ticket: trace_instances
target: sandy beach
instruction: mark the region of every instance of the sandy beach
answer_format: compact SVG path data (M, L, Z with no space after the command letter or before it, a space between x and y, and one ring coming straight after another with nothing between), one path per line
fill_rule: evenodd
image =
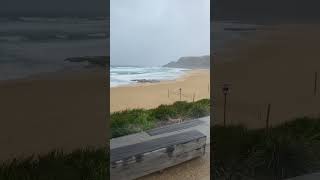
M182 90L182 100L189 101L193 101L193 94L195 94L195 100L197 100L210 97L208 86L210 85L210 70L194 70L187 72L184 76L173 81L164 81L157 83L153 83L110 88L110 106L111 112L119 111L127 109L142 108L148 109L156 107L162 104L171 104L180 99L179 90L180 87ZM187 162L167 169L162 172L154 173L150 175L140 178L142 180L172 180L176 179L197 180L210 180L210 153L208 148L205 156ZM169 98L168 95L168 88L169 90Z
M176 80L168 81L162 81L158 83L153 83L134 85L119 87L115 87L110 89L110 111L112 112L119 111L127 109L142 108L147 109L154 108L162 104L171 104L175 102L180 100L180 93L179 89L181 88L181 100L186 101L193 101L193 96L195 100L197 100L210 97L209 89L210 81L210 70L191 70L181 77Z
M97 69L89 69L77 72L69 72L41 74L25 79L0 81L0 125L0 144L1 148L0 155L0 160L9 159L15 157L48 152L58 148L67 151L90 146L105 146L108 141L107 132L107 106L106 87L107 77L103 68Z
M315 116L319 117L320 93L318 84L316 91L318 93L314 96L315 72L320 72L320 65L318 44L320 37L317 31L320 26L308 25L282 25L274 28L274 30L257 32L256 36L237 43L232 44L225 52L218 53L214 58L213 62L213 83L214 109L213 113L215 117L214 123L223 123L223 108L224 100L222 90L222 86L226 83L230 85L230 90L227 99L227 124L243 124L248 127L253 128L257 128L264 127L266 122L267 106L271 104L270 117L270 124L275 125L287 121L293 118L305 116Z

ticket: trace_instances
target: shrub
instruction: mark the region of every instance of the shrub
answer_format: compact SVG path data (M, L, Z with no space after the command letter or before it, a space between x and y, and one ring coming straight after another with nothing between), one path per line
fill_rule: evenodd
M95 149L90 148L81 150L77 150L73 152L69 153L64 153L61 151L54 151L44 155L40 155L37 157L31 156L26 158L14 159L10 161L5 162L0 165L0 179L9 180L53 180L57 179L61 180L78 179L88 179L103 180L109 178L109 155L108 151L106 147L103 148Z
M216 178L233 179L260 179L262 180L273 179L277 180L296 176L311 172L315 172L320 170L320 138L319 131L320 123L319 119L299 118L270 129L268 133L263 129L249 129L239 126L226 126L228 127L216 126L211 128L214 140L211 144L213 151L214 158L211 171Z
M172 105L160 105L160 106L154 109L150 110L151 114L152 112L152 117L155 119L162 121L169 120L171 118L176 118L178 114L177 110L174 108L172 108Z
M316 157L313 151L313 147L308 144L308 140L303 138L296 138L290 134L277 134L279 135L267 137L256 146L254 151L251 155L252 167L256 173L260 178L267 177L270 179L283 179L296 176L310 172L312 172L313 167L315 167L317 163Z
M150 112L140 109L136 109L132 110L128 110L114 113L111 116L111 131L112 137L117 137L125 135L139 132L154 127L155 123L154 122L154 118L152 118Z
M195 102L197 103L192 104L188 111L188 117L193 118L197 118L205 116L209 114L210 114L210 106L206 105L208 104L203 104L200 102L201 103Z
M163 121L167 121L171 119L180 119L184 120L194 118L210 115L210 100L201 100L196 102L192 102L178 101L173 104L169 105L161 105L156 108L148 110L138 109L128 110L117 112L111 113L111 133L113 138L143 131L153 128L157 125L157 122Z

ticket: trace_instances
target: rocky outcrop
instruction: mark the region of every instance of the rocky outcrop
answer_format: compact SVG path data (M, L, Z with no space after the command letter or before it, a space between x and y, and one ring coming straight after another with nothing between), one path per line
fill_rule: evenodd
M73 57L65 59L65 61L74 62L78 62L78 63L82 62L86 62L90 65L105 67L107 67L109 64L110 60L110 56L85 56L83 57Z
M174 62L171 62L163 66L164 67L179 68L196 69L210 69L210 56L205 56L193 57L189 56L191 57L181 57L178 61Z

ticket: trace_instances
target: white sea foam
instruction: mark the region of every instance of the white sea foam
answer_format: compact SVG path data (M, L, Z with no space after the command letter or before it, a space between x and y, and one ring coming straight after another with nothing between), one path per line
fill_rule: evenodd
M73 57L94 56L103 56L107 55L105 51L109 48L106 42L108 32L106 32L105 28L107 21L103 19L65 18L26 17L23 17L18 19L0 18L0 80L23 78L40 73L53 72L66 69L66 70L73 69L82 68L84 65L80 63L74 63L63 61L67 58Z
M124 67L115 66L110 68L110 87L122 86L123 85L128 85L136 83L136 82L132 81L138 79L155 80L173 80L179 77L185 73L188 69L175 68L157 67L133 67L128 66Z

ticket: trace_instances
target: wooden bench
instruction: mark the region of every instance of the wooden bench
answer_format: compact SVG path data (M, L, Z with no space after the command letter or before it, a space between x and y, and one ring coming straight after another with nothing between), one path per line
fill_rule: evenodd
M145 132L151 136L160 135L160 134L169 133L176 131L182 130L193 127L203 124L204 122L198 119L194 120L192 120L181 122L183 123L178 123L165 126L153 129L147 131Z
M200 132L195 130L185 132L155 139L144 142L126 146L113 149L111 149L110 158L110 176L111 180L128 180L135 179L154 172L160 171L166 168L176 165L194 158L202 156L205 152L206 136Z

